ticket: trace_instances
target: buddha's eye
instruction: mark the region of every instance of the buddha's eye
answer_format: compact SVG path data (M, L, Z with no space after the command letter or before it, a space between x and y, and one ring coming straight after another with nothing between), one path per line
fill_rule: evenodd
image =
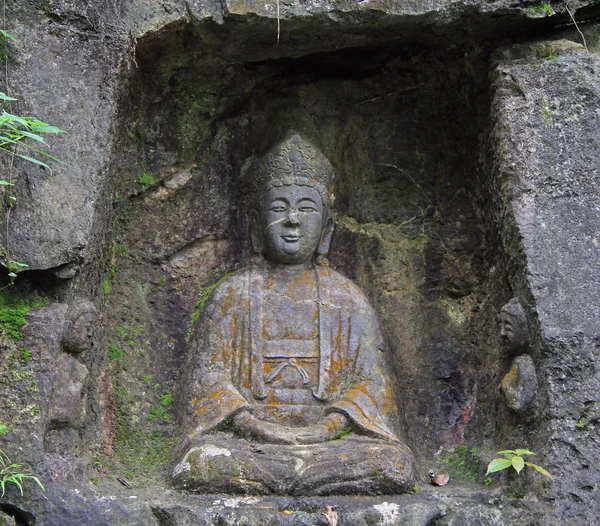
M269 211L276 212L280 213L285 211L285 207L282 205L274 205L269 208Z
M299 211L302 212L308 213L317 211L316 207L315 207L311 205L303 205L299 207Z

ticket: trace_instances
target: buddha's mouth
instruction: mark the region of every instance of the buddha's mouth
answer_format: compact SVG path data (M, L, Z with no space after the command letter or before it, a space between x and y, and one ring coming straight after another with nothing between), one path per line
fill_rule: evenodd
M303 236L297 235L287 234L289 235L282 235L281 237L284 241L289 242L296 242Z

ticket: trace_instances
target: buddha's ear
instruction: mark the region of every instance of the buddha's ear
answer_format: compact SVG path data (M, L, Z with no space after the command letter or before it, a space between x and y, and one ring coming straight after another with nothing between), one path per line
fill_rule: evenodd
M263 254L263 238L261 230L260 217L258 211L252 208L249 213L250 239L251 237L252 250L254 254Z
M325 257L329 251L330 246L335 223L334 218L332 214L328 214L323 231L319 245L316 251L318 257L321 258Z

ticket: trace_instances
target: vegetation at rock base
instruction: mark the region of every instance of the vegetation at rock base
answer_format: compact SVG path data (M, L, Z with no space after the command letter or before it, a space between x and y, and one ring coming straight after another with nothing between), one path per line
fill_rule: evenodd
M118 380L114 380L113 385L115 396L116 437L114 451L118 465L111 467L121 474L134 480L142 486L151 483L153 479L161 473L169 459L171 446L173 442L165 436L160 428L148 429L132 422L129 412L132 402L131 392ZM171 391L166 391L160 396L161 404L161 416L163 421L172 403Z
M35 481L44 491L44 487L38 477L32 474L22 472L23 464L13 463L3 450L0 448L0 497L4 496L7 484L11 483L17 486L19 489L21 496L23 496L23 482L28 479ZM0 434L4 436L7 432L7 426L3 424L0 424Z
M512 467L519 474L525 466L530 467L539 473L551 479L553 479L552 475L545 469L539 465L528 462L524 460L523 456L535 455L535 453L525 449L517 449L513 450L503 450L496 453L503 456L503 458L494 458L489 464L487 469L486 476L492 473L497 472Z
M441 458L442 462L449 467L453 468L451 473L454 479L461 481L473 481L477 480L479 473L479 462L476 456L477 451L476 448L470 448L466 445L462 445L457 447L449 454Z

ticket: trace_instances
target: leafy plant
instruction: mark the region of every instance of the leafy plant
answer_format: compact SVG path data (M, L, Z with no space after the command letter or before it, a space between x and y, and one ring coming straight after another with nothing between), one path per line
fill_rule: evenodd
M66 133L62 129L48 124L34 117L15 115L6 111L7 102L19 100L0 92L0 99L2 106L2 113L0 117L0 150L46 168L52 173L50 166L38 158L18 152L17 148L21 147L33 155L41 156L56 161L61 162L42 147L49 147L42 134L53 134ZM0 184L7 186L13 183L2 180Z
M486 475L506 469L512 466L518 474L520 473L525 466L530 467L548 478L553 479L552 475L547 470L540 466L524 460L523 456L535 455L535 453L525 449L517 449L513 450L505 450L497 452L497 454L501 455L505 458L494 458L489 464L487 470Z
M23 496L23 482L27 479L31 479L39 485L44 490L45 488L39 479L34 475L21 472L23 466L22 464L12 463L9 457L0 449L0 486L1 490L0 497L4 496L7 483L13 483L19 488L21 496ZM7 432L7 426L0 423L0 434L5 435Z

